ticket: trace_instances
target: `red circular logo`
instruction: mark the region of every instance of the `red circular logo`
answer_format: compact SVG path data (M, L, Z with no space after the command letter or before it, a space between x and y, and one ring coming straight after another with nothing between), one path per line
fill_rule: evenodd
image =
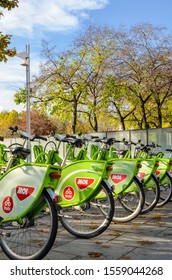
M5 197L2 203L2 208L5 213L10 213L12 211L13 207L13 201L12 197L8 196L6 197Z
M72 200L74 197L74 193L75 193L73 188L69 186L68 186L64 188L63 193L63 197L67 200Z

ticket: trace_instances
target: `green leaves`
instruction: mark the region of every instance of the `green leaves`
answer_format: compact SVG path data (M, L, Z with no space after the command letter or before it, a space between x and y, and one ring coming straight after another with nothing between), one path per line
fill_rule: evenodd
M12 57L16 54L16 50L15 48L11 49L9 47L11 40L11 35L5 34L7 35L3 35L2 31L1 33L0 31L0 62L6 62L8 59L8 57ZM16 0L11 1L9 0L1 0L0 3L0 7L10 10L18 6L18 2L20 1ZM3 12L0 12L0 17L3 16Z
M171 125L171 115L172 87L171 41L172 37L165 32L159 27L155 27L149 24L137 25L129 30L121 29L117 30L107 27L91 25L83 33L78 36L69 49L58 55L45 43L43 52L45 60L40 70L40 75L32 82L34 89L34 98L38 107L49 113L58 117L68 124L68 132L76 133L81 131L82 127L85 131L94 131L126 129L143 129L147 127L159 127ZM17 97L19 101L22 101L22 92L21 97Z

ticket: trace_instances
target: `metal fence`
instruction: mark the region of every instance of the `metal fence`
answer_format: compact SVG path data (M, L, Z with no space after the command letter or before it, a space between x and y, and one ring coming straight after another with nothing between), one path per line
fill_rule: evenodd
M161 147L156 151L161 151L163 152L165 157L169 157L169 153L165 150L168 148L168 149L172 149L172 127L170 128L155 129L139 130L135 130L117 131L105 132L91 133L91 135L102 137L112 137L118 140L122 140L124 137L127 141L131 141L136 142L140 139L142 143L146 144L150 144L153 142L160 145ZM7 146L15 142L20 143L24 140L17 138L6 138L3 143L7 145ZM60 151L60 155L64 157L65 151L65 145L62 145ZM115 145L118 147L115 147L121 149L123 148L123 144L122 143ZM44 141L39 141L39 144L45 146L46 142ZM33 145L38 144L35 142L31 142L31 148L33 148ZM35 160L34 159L33 151L31 155L31 160ZM50 139L48 140L54 140L52 139L54 138Z
M156 144L160 145L161 147L156 150L158 151L156 152L161 151L163 152L165 157L169 157L169 152L166 151L166 149L172 149L172 127L170 128L153 129L141 130L134 130L116 131L97 133L90 134L92 135L102 137L112 137L116 139L117 140L122 140L124 137L126 141L131 141L136 142L140 139L142 143L146 144L150 144L153 142ZM119 149L123 148L123 144L119 143L121 144L116 144L118 150L119 147Z

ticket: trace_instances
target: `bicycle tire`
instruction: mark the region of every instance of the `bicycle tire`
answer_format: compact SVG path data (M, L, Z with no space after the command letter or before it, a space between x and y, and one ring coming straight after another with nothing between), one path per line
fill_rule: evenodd
M157 207L161 207L163 206L171 200L172 196L172 178L169 172L166 172L166 176L163 179L159 181L160 191L160 197L158 202L156 206Z
M51 141L47 142L44 148L44 152L47 153L52 150L54 150L54 152L57 148L57 146L55 142L54 141Z
M160 190L159 183L157 177L153 174L151 174L150 178L146 184L144 184L145 199L145 203L143 208L141 212L141 214L145 214L152 210L156 207L160 197Z
M0 228L0 241L1 247L3 251L9 259L18 260L39 260L43 258L50 250L54 243L56 237L58 225L56 204L52 200L48 192L45 188L42 194L41 200L46 203L46 210L40 211L32 220L25 216L25 223L20 224L16 221L1 223Z
M20 146L24 146L22 144L15 142L17 143L13 143L8 146L8 148L13 147L15 147L13 148Z
M112 220L114 212L114 201L111 189L110 190L109 185L104 179L100 184L101 191L103 191L105 195L105 198L100 199L93 199L80 205L75 206L66 208L63 208L60 210L59 219L62 225L68 232L77 237L86 239L98 236L106 230L110 224Z
M126 191L121 194L117 196L114 196L115 204L115 211L113 219L114 222L119 222L124 223L129 222L136 218L141 212L144 206L145 201L145 197L144 193L143 186L139 178L135 175L133 178L133 181L132 186L134 186L134 190L130 191Z

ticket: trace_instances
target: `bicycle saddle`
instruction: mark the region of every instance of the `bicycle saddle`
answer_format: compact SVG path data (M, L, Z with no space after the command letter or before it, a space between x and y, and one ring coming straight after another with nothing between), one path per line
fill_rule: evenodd
M31 152L30 149L25 148L20 146L13 148L5 148L4 151L7 152L11 152L13 154L18 155L16 156L22 159L26 159L27 157L30 153Z

